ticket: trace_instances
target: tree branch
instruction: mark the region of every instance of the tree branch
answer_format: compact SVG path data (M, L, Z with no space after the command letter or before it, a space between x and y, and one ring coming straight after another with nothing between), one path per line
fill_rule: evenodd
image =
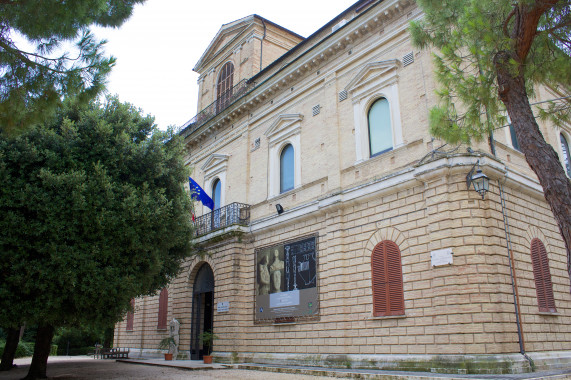
M508 31L508 24L511 18L515 15L517 7L516 9L515 5L514 7L507 17L503 24L503 31L505 36L509 38L510 37Z

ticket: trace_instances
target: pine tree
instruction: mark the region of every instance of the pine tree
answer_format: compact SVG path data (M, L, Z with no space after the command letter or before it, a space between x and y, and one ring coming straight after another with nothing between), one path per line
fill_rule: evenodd
M52 114L65 96L77 96L84 100L92 98L104 88L106 76L115 62L115 58L103 56L104 41L98 41L88 29L92 25L111 27L118 27L131 15L134 5L146 0L76 0L72 1L54 0L0 0L0 131L13 134L43 120L47 115Z
M568 271L571 279L571 184L553 147L547 144L538 127L536 116L558 123L570 123L571 106L571 0L528 0L506 1L480 0L416 0L425 15L422 20L411 24L411 33L415 44L420 47L434 46L438 49L434 56L436 76L441 86L438 92L441 103L430 111L431 134L453 143L477 141L490 136L495 128L506 125L505 110L509 116L522 152L531 168L537 176L557 223L566 246L568 261ZM538 85L548 86L561 97L544 108L537 108L535 116L529 101Z

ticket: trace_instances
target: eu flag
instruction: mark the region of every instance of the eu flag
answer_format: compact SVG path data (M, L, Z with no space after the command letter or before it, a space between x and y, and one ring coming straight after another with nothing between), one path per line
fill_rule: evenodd
M214 202L199 185L190 177L189 178L189 184L191 192L191 197L195 200L200 200L204 205L212 210L213 210L214 206Z

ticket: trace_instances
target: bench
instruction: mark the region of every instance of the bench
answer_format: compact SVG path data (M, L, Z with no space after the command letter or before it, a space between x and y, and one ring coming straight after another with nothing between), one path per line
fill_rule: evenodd
M128 354L129 356L130 349L126 348L112 348L108 349L103 349L101 352L100 357L103 359L128 359Z

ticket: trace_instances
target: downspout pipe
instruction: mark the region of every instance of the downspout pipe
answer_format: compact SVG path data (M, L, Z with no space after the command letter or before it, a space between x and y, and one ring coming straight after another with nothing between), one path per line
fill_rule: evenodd
M262 65L263 51L263 42L266 37L266 34L267 30L266 25L263 18L261 21L263 25L264 32L261 40L260 59L260 66L259 70L261 73L262 69Z
M528 362L532 371L535 371L535 365L532 359L525 353L525 344L521 324L521 314L518 290L517 281L517 276L515 272L515 265L512 248L511 239L511 235L509 227L509 221L506 208L503 187L500 179L498 179L498 185L501 204L503 217L505 237L506 237L506 246L508 253L508 265L509 263L511 281L516 320L517 329L520 352Z

